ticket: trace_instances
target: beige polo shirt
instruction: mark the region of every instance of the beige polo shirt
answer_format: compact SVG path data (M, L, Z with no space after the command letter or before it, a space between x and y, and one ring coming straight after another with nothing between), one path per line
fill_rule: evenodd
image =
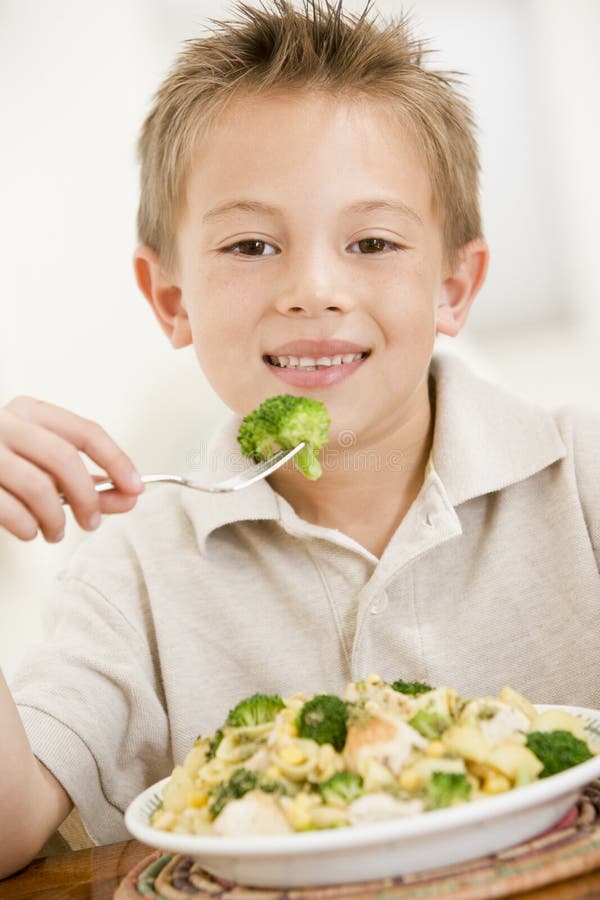
M231 706L251 692L342 691L345 683L375 671L388 680L403 678L456 686L466 696L498 691L507 682L535 701L600 707L599 579L600 517L600 420L565 410L552 414L480 379L454 356L438 356L432 365L437 411L431 464L421 491L379 560L342 532L306 523L265 481L237 494L210 496L173 488L150 489L133 512L110 519L79 548L68 570L60 575L47 616L48 638L30 654L12 684L35 754L54 772L74 800L94 841L101 843L126 837L121 812L139 791L164 776L184 757L196 736L217 729ZM235 438L239 421L231 420L207 454L205 477L215 479L241 465Z

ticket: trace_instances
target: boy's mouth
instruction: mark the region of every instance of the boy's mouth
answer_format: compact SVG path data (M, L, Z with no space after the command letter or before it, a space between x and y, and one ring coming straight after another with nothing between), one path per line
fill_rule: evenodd
M368 350L363 352L354 354L339 354L331 356L311 357L306 356L298 357L292 355L276 356L267 355L266 359L270 365L282 368L295 369L306 371L313 371L319 369L328 368L332 366L347 365L366 358L368 354Z
M370 354L370 349L364 349L355 344L343 341L294 341L279 347L275 352L263 355L263 360L269 367L274 375L287 383L304 388L318 388L328 386L344 379L354 372Z

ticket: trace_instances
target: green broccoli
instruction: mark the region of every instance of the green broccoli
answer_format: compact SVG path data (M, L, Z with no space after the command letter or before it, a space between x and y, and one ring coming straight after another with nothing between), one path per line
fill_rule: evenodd
M433 711L421 709L407 723L424 737L430 740L436 740L451 724L451 720L449 716Z
M346 803L350 803L361 794L363 786L363 780L361 776L347 771L342 771L334 774L324 782L320 784L319 789L322 797L325 802L331 800L335 801L340 799Z
M211 790L212 801L209 807L209 811L212 818L216 818L227 804L232 800L239 799L250 791L257 789L271 793L281 790L280 786L266 778L258 772L241 767L234 770L228 781L221 782Z
M412 682L407 682L402 680L398 680L391 683L391 687L396 691L408 695L417 695L431 691L433 688L426 684L418 681Z
M570 732L562 730L548 732L530 732L526 738L526 745L538 758L545 766L538 777L543 778L560 772L594 757L586 742L576 737Z
M328 694L320 694L315 696L304 704L300 710L296 719L297 732L300 737L312 739L319 744L331 743L337 752L341 752L346 743L348 710L346 703L337 696Z
M268 695L257 693L239 702L229 713L225 724L234 727L250 727L265 724L274 720L277 714L284 706L282 698L278 695Z
M465 801L470 797L471 785L465 775L460 773L438 772L433 773L432 777L426 788L426 793L430 806L435 809L449 806L455 803Z
M325 405L318 400L286 394L267 399L261 405L242 420L237 438L243 454L257 461L268 458L279 448L286 450L291 449L301 442L305 442L306 446L294 457L295 466L308 478L312 480L319 478L323 471L316 457L328 441L328 431L330 420Z

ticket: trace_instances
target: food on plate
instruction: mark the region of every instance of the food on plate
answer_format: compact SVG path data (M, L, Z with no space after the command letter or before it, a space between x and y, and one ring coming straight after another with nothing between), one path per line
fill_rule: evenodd
M320 477L322 472L317 456L328 441L328 429L331 423L325 405L319 400L286 394L266 399L261 405L242 420L238 434L238 440L243 454L257 462L267 458L280 449L286 450L291 449L301 442L307 443L294 458L295 465L307 478L314 480Z
M463 699L455 689L399 680L388 684L375 674L367 679L347 684L343 698L330 694L280 696L255 693L236 704L215 734L198 738L182 765L175 768L149 821L154 828L185 834L244 835L272 835L355 825L422 813L498 794L553 775L593 757L582 720L562 709L539 711L524 697L507 685L498 695Z
M569 731L558 730L551 732L540 731L527 735L526 744L545 766L540 774L540 778L555 774L589 759L592 755L586 742L582 739L575 736Z

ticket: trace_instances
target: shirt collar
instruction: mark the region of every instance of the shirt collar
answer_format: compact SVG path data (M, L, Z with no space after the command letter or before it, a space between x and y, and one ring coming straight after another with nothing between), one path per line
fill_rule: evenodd
M565 456L566 450L552 415L542 408L478 376L453 353L437 353L430 364L435 400L435 426L431 461L451 506L456 506L470 499L504 488L527 478ZM226 494L202 494L182 490L182 503L193 524L200 550L204 552L208 536L218 528L241 521L278 520L290 531L292 527L285 502L275 492L265 479L243 490ZM206 452L193 477L211 483L230 477L252 465L251 461L243 457L236 439L241 419L231 414L217 430L206 446ZM308 530L316 528L305 523Z
M182 489L181 502L193 525L200 550L204 553L208 536L218 528L241 521L280 519L280 513L277 495L264 479L244 489L228 493L212 494L208 493L202 494ZM217 427L209 441L205 445L197 465L191 477L202 483L210 484L227 479L252 466L253 462L242 455L237 439L241 418L231 414Z
M432 361L431 374L435 387L435 423L432 456L433 464L445 488L450 503L455 506L475 497L496 491L524 480L565 456L566 449L551 412L477 375L454 353L438 353Z

